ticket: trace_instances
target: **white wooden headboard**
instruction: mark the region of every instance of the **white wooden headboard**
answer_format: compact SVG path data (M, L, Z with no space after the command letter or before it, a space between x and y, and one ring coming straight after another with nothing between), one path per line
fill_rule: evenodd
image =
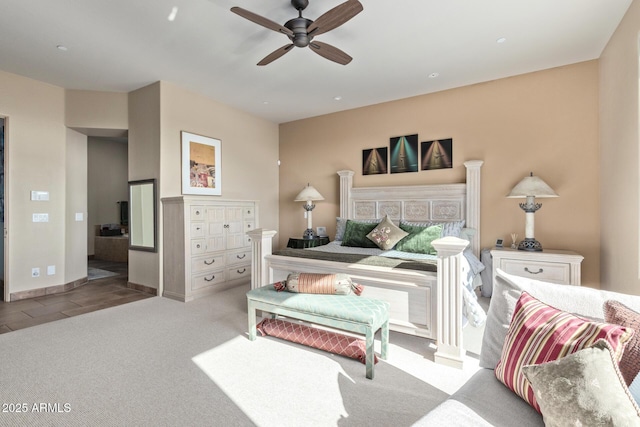
M466 183L446 184L374 187L353 187L353 171L349 170L338 171L340 178L340 217L354 219L369 219L382 218L387 215L394 220L443 222L465 220L465 227L475 229L475 234L471 240L471 247L475 255L479 257L480 253L480 187L482 160L471 160L464 163L466 170Z

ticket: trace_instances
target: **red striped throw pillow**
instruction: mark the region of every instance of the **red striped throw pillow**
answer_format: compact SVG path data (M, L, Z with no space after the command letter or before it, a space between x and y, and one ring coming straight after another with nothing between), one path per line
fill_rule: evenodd
M494 372L498 379L522 398L539 412L541 412L530 383L523 374L522 367L526 365L534 365L553 361L592 345L599 339L605 339L610 345L618 362L625 345L634 332L617 325L589 321L544 304L524 291L516 304L514 312L503 347L501 357Z

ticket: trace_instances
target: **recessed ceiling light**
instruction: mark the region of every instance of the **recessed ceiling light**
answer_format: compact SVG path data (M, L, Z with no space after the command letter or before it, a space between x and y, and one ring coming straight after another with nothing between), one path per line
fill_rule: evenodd
M432 73L427 76L430 78L435 78L439 76L439 73L435 72Z
M270 103L268 101L264 101L262 102L264 105L268 105Z
M174 21L176 17L178 11L178 7L174 6L171 11L167 19L170 21Z
M342 98L341 96L335 96L334 99L335 101L339 101L343 99Z
M56 46L57 48L58 49L62 51L66 51L69 49L66 46L62 45L58 45Z
M501 37L496 40L496 43L500 44L505 43L507 39L505 37Z

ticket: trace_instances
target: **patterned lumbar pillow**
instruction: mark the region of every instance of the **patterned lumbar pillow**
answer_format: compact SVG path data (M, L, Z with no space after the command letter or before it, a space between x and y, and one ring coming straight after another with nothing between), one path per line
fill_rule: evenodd
M638 313L619 302L614 300L609 300L604 303L603 308L605 315L605 321L636 330L636 332L626 345L619 365L621 371L627 385L630 385L638 375L640 371L640 313Z
M279 291L285 290L296 293L326 294L345 295L352 293L359 295L363 292L364 286L354 283L351 279L349 275L343 273L333 274L305 273L290 273L285 281L278 282L274 283L275 289Z
M376 244L380 249L387 250L391 249L400 241L409 234L398 227L386 216L367 236L367 238Z
M354 337L301 324L289 322L278 319L265 319L257 325L258 331L263 335L267 335L283 339L315 348L356 359L366 365L366 345L364 340ZM374 355L374 364L378 361L377 356Z
M537 365L528 365L523 367L523 372L532 386L546 426L625 426L640 425L640 410L631 395L618 368L613 350L606 340L598 340L592 347L586 348L554 361Z
M538 411L540 410L530 383L523 374L522 367L526 365L544 363L559 359L593 344L600 339L607 339L618 361L625 345L634 332L618 325L589 321L547 305L532 297L527 292L523 292L516 304L512 319L504 343L500 360L495 369L496 377Z

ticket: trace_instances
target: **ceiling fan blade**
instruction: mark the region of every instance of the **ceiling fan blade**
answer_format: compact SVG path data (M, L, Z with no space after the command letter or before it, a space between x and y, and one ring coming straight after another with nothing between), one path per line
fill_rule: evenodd
M230 10L240 16L264 27L272 30L278 32L285 34L289 36L293 36L293 32L289 29L271 20L239 7L232 7Z
M261 60L257 65L259 66L263 66L268 64L279 58L291 50L294 46L294 44L290 44L282 47L274 51Z
M309 45L312 51L325 58L342 65L346 65L353 59L347 54L341 50L331 45L322 42L312 41Z
M323 14L308 27L307 31L309 35L314 36L324 33L340 26L352 18L363 10L362 4L357 0L348 0Z

